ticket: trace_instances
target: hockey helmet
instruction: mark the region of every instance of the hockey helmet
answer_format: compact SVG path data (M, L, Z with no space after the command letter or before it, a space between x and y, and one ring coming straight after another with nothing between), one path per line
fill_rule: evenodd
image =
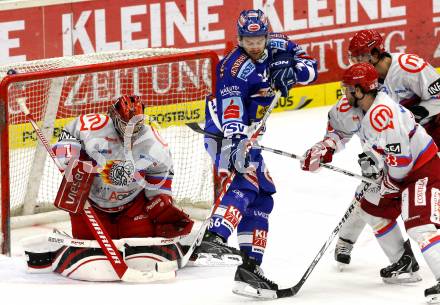
M384 45L384 40L382 36L375 30L361 30L354 35L350 41L349 46L349 57L355 57L360 56L364 54L370 54L375 48L381 53L385 52Z
M108 115L112 120L115 128L120 135L124 137L128 123L136 124L132 127L131 135L136 135L141 129L144 123L144 119L140 120L136 118L131 122L130 122L135 116L144 114L144 106L140 99L140 97L135 95L127 96L129 95L124 95L116 99L116 100L110 107L108 111Z
M264 36L268 34L269 29L269 25L268 20L264 13L259 9L255 10L243 10L240 15L237 22L237 29L239 37L248 36Z
M364 92L366 93L372 90L377 89L379 85L378 82L378 74L375 68L371 64L367 63L358 63L351 66L344 72L342 86L348 88L354 88L357 86L361 87Z

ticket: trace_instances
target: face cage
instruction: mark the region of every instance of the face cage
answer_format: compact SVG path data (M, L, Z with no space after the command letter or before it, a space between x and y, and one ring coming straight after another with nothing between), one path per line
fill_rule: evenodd
M349 61L350 65L353 65L359 63L371 63L372 55L368 53L366 53L356 56L354 56L350 54L349 55Z
M110 115L113 121L115 129L116 129L119 134L123 137L125 136L125 133L128 125L129 129L132 125L134 123L133 131L131 135L131 136L135 136L141 131L143 124L143 119L138 121L136 118L137 116L132 117L129 122L125 122L117 111L114 106L112 106ZM135 122L130 122L133 121Z

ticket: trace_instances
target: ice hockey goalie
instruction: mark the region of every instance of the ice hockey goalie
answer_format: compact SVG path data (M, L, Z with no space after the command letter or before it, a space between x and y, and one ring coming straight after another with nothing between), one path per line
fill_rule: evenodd
M56 206L70 212L71 236L58 231L48 236L29 237L23 241L29 272L55 272L70 278L93 281L113 281L119 279L82 217L82 208L87 200L98 216L109 235L114 241L129 267L148 270L158 261L167 261L179 259L183 254L178 240L192 231L193 221L182 211L173 204L171 188L173 177L173 168L171 156L167 145L155 129L144 123L144 104L138 96L122 96L111 105L106 115L93 113L79 116L65 126L53 150L66 170L55 202Z

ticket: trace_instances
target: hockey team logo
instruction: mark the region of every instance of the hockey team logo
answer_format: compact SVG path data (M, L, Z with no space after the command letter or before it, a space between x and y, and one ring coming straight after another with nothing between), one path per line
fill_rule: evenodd
M415 196L414 200L415 202L415 206L426 206L426 191L428 180L427 176L426 178L420 179L415 183Z
M125 186L132 182L134 174L134 166L131 161L115 160L109 160L106 164L100 174L102 178L105 183L114 185L119 186Z
M423 70L427 65L427 63L421 58L414 54L401 54L398 58L398 62L402 69L410 73L417 73Z
M394 129L393 117L393 113L392 111L388 106L384 105L377 105L370 113L370 122L372 126L376 131L381 132L389 128Z
M256 32L260 30L260 28L261 28L259 24L249 24L247 28L248 30L248 31L252 32Z
M342 113L348 112L352 107L348 102L344 102L340 104L337 108L338 111Z
M252 251L255 252L264 253L265 247L266 249L267 240L267 236L268 232L264 230L255 229L253 233L252 244Z
M224 215L223 221L222 221L224 225L226 225L231 231L235 230L235 229L242 218L242 214L241 213L238 209L233 206L228 206L228 207Z
M80 124L81 122L80 130L83 131L88 131L86 130L94 131L98 130L104 127L108 122L110 117L99 114L88 114L80 116Z

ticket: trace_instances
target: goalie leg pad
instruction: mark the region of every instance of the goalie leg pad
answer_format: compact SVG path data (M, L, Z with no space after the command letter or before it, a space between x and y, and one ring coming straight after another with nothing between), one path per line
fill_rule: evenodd
M60 245L56 245L49 243L47 235L39 235L25 238L20 241L25 254L27 265L27 273L45 273L53 271L53 263L58 256L66 247Z

